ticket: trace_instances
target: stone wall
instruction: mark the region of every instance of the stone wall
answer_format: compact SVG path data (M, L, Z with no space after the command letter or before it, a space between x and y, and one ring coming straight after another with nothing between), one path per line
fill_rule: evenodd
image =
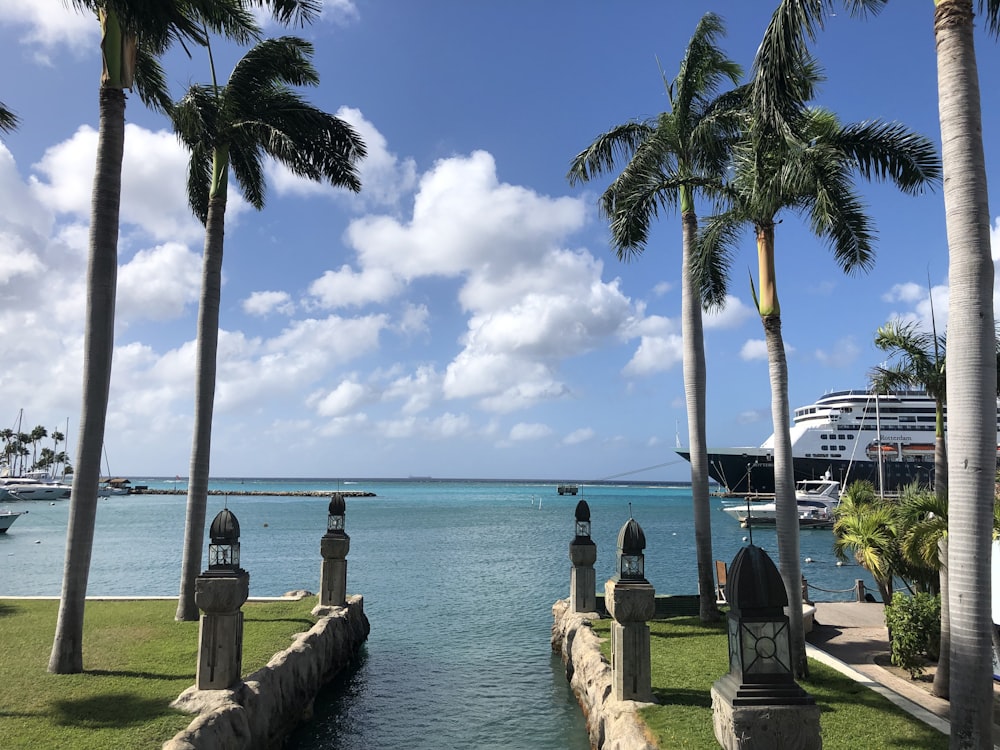
M164 750L219 750L234 748L254 750L280 746L282 740L298 724L311 716L313 703L318 692L351 662L370 632L370 625L364 612L362 595L349 596L346 607L316 607L313 611L320 619L309 631L296 636L291 646L273 657L265 667L250 675L237 688L226 690L199 690L193 686L180 695L172 705L181 710L198 714L188 727L162 746Z
M598 750L656 750L656 745L649 737L645 725L637 715L637 710L646 704L630 701L617 701L612 696L612 682L611 667L600 651L600 640L591 627L591 621L599 618L597 613L576 613L569 610L569 599L557 601L553 608L552 649L559 652L566 667L566 676L584 713L592 747Z

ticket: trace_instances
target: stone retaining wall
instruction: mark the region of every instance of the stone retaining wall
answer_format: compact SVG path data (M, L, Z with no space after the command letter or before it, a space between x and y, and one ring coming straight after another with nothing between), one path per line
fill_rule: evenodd
M645 725L638 717L637 710L646 704L630 701L617 701L612 698L612 684L611 667L600 651L600 640L591 627L591 621L599 618L597 613L576 613L569 610L569 599L557 601L553 607L552 649L559 652L566 667L566 675L584 713L592 747L598 750L656 750L656 745L649 737Z
M250 675L237 688L226 690L198 690L194 685L179 696L172 706L198 715L187 728L163 745L163 750L219 750L234 748L254 750L280 746L283 739L302 721L310 717L316 695L353 659L370 632L370 624L364 613L362 595L349 596L346 607L315 607L313 613L321 618L309 631L296 636L291 646L273 657L265 667Z

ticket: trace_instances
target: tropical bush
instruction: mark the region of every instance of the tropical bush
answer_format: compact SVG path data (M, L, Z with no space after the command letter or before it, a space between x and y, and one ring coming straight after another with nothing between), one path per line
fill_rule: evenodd
M941 603L940 597L920 592L907 596L897 592L893 597L890 605L886 606L885 611L886 622L890 637L891 655L891 662L895 665L907 670L913 679L921 675L926 660L937 661L939 656L941 635L940 620Z

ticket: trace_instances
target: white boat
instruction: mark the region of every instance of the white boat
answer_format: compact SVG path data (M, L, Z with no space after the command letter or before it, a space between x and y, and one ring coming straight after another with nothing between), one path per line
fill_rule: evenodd
M24 514L24 512L17 512L6 510L0 510L0 533L5 533L19 516Z
M818 480L802 480L797 485L795 494L800 528L831 528L834 520L834 510L839 503L841 490L839 482L825 478ZM764 502L747 500L743 503L731 503L724 506L722 510L740 522L741 526L775 526L777 509L775 501Z
M933 487L936 410L934 399L921 390L902 390L885 395L862 390L847 390L828 393L812 404L795 409L791 434L794 480L817 479L828 475L845 487L858 480L868 480L878 489L895 493L913 482ZM708 448L709 474L731 494L774 493L774 435L756 447ZM679 455L690 461L689 450L677 450ZM998 401L998 448L1000 444L1000 405Z
M0 499L29 500L56 500L67 499L70 495L71 485L59 481L45 472L35 471L21 477L6 477L0 478L0 490L4 491Z

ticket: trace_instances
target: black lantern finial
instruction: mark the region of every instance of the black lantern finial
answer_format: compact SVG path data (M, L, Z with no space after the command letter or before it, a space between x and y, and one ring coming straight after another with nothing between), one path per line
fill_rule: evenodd
M345 535L345 526L346 504L343 493L339 491L332 493L328 509L328 520L327 533L341 536Z
M618 573L616 578L619 583L636 583L649 584L644 575L644 551L646 544L645 536L639 524L635 519L630 517L620 531L618 538Z
M240 526L237 518L228 508L224 508L215 518L210 527L209 561L208 572L214 572L231 573L240 570Z

